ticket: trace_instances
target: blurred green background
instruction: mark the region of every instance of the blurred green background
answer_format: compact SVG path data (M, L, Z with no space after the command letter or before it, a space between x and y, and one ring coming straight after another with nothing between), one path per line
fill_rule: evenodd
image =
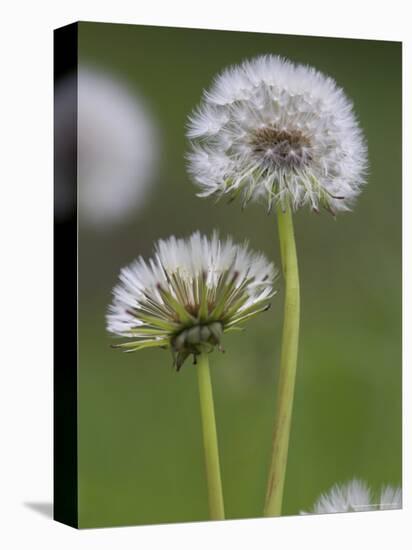
M295 405L285 492L284 515L310 509L317 497L335 483L359 476L377 490L382 483L401 484L401 47L400 43L88 23L79 24L79 62L111 72L144 97L161 131L161 166L145 206L122 224L98 232L80 224L79 246L79 526L88 527L208 520L208 514L196 372L189 361L178 374L172 370L169 352L154 349L126 355L109 347L112 340L105 330L105 315L120 268L139 255L150 256L153 242L160 237L189 235L195 228L209 234L215 227L239 241L247 240L279 265L276 220L256 204L241 212L238 202L230 205L197 198L185 166L187 116L198 103L203 89L209 86L214 75L228 65L259 54L271 53L309 64L334 77L352 99L368 141L370 165L368 183L353 212L339 216L336 221L327 212L319 216L302 210L294 217L300 266L302 305L301 336ZM282 317L283 290L281 277L271 311L249 322L245 334L225 336L226 354L213 353L211 360L227 519L261 517L270 452Z

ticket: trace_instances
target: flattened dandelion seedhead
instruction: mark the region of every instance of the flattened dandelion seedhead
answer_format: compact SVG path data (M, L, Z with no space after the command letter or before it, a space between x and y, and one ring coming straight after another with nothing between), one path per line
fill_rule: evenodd
M211 353L217 346L222 352L221 341L224 333L241 329L242 323L269 308L269 299L275 294L273 283L276 273L274 266L261 254L251 252L246 245L235 245L230 238L222 242L215 232L210 240L196 232L188 240L172 237L156 244L154 258L146 262L141 257L120 272L120 282L113 290L114 299L107 316L107 328L110 333L133 339L115 346L126 351L132 351L152 347L171 349L175 366L178 371L189 356L195 358L202 353Z
M226 69L216 78L210 90L205 91L200 106L190 116L187 134L193 147L188 156L189 170L200 189L199 196L241 198L243 208L251 201L265 200L269 213L273 206L280 205L284 210L289 203L294 210L308 204L317 213L321 206L333 214L340 210L348 210L360 192L364 182L367 160L366 145L355 116L351 102L331 78L308 66L296 65L277 56L266 55Z

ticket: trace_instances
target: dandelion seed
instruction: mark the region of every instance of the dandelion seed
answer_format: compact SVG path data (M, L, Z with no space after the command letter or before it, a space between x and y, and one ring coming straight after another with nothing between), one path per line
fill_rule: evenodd
M383 486L377 499L365 482L355 479L344 485L335 484L328 493L322 494L313 507L312 514L320 514L379 510L401 509L402 505L402 492L400 488L394 488L390 486ZM301 514L306 514L306 512L301 512Z
M189 170L200 189L199 196L241 197L244 207L252 200L264 200L269 210L279 204L284 210L288 204L295 210L307 204L316 212L322 207L331 212L348 210L363 187L367 161L366 144L353 111L352 104L333 79L308 66L296 65L277 56L266 55L226 69L216 78L210 90L204 92L202 103L189 119L187 134L193 147L188 156Z
M269 300L275 294L273 283L276 273L274 266L261 254L250 251L247 245L235 245L230 238L220 242L216 231L210 239L196 232L187 239L178 239L173 236L156 244L154 258L147 261L140 257L120 272L120 282L113 290L113 301L107 314L107 331L133 340L115 346L128 352L151 347L171 349L174 359L174 365L178 371L189 355L195 358L202 353L210 353L216 346L220 347L223 334L240 328L243 323L269 307Z

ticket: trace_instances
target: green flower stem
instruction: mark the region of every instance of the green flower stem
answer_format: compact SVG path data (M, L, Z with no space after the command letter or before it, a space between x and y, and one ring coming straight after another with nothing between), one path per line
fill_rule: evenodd
M274 426L272 449L272 456L267 489L264 516L277 516L281 515L290 435L298 351L300 306L300 298L298 266L291 208L288 205L284 212L279 207L277 213L282 266L285 284L284 318L281 353L280 366L277 389L275 425Z
M197 360L197 366L201 413L202 423L206 470L208 489L210 519L215 520L220 520L224 519L224 506L221 479L220 471L218 447L212 389L208 357L208 353L202 353Z

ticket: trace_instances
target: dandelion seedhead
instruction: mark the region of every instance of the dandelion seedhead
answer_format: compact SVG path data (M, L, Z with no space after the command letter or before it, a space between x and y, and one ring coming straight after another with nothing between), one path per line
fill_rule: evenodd
M321 206L333 213L349 209L363 186L367 160L366 145L354 114L351 102L331 78L308 66L296 65L277 56L269 55L256 58L225 70L216 78L210 90L204 92L202 103L190 117L187 134L191 142L192 149L188 156L189 170L200 189L199 197L212 196L234 198L240 195L244 207L249 201L264 199L270 212L273 205L279 205L284 209L289 203L294 210L307 204L316 212Z
M223 333L238 330L243 323L269 307L269 299L275 294L273 283L276 273L274 266L262 254L249 251L247 244L235 245L230 238L222 242L215 231L211 239L196 232L187 239L178 239L173 236L166 240L159 240L156 245L154 257L147 262L141 257L120 271L120 282L113 290L113 301L107 314L107 331L133 340L114 346L128 351L134 351L151 347L171 349L174 359L174 365L177 371L191 354L195 361L198 354L211 352L216 346L220 347Z
M355 479L344 485L335 484L328 493L322 494L313 507L312 514L320 514L349 512L400 509L402 506L402 492L400 488L394 488L390 486L384 486L377 497L375 497L365 482ZM306 512L301 512L301 514L306 514Z
M101 231L113 225L121 223L146 201L156 174L159 154L159 142L158 129L142 97L109 72L81 65L76 75L67 76L57 85L55 101L56 183L56 215L62 219L71 213L72 180L73 152L77 151L77 175L80 221Z

